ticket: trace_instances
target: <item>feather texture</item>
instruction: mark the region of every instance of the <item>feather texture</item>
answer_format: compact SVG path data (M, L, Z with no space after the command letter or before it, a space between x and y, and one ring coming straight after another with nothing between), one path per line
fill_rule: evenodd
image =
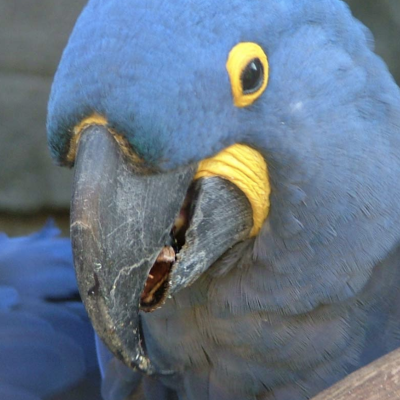
M26 237L10 238L2 236L0 242L0 398L10 400L31 400L48 399L58 393L66 392L87 377L89 372L97 370L94 346L94 334L82 304L72 300L78 293L72 263L70 241L59 237L59 230L50 222L40 232ZM75 398L90 399L93 394L83 392L80 398L78 392Z
M91 0L79 19L65 51L54 82L49 104L48 137L54 159L64 164L74 126L94 111L107 119L110 128L121 134L146 163L154 166L161 173L202 160L237 142L254 148L266 159L271 187L270 212L259 235L233 247L191 286L178 292L158 311L141 315L144 344L149 358L162 370L173 371L172 375L141 378L99 350L104 377L103 392L105 400L123 400L124 396L200 400L305 400L362 365L400 345L398 315L400 219L400 184L400 93L382 60L373 53L371 36L341 0L221 0L181 1ZM226 63L229 52L238 42L255 42L266 52L270 68L268 87L252 106L240 109L234 106ZM19 299L10 293L10 303Z

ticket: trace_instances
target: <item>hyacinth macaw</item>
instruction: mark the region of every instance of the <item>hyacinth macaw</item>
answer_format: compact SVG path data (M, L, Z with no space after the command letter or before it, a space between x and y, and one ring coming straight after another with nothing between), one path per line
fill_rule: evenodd
M183 0L179 1L91 0L81 14L64 52L53 84L48 111L48 138L53 158L60 164L76 168L72 199L71 235L79 289L99 339L98 350L103 378L104 399L288 400L309 398L350 372L399 345L399 300L400 184L400 92L382 60L374 54L370 32L353 18L347 6L340 0Z

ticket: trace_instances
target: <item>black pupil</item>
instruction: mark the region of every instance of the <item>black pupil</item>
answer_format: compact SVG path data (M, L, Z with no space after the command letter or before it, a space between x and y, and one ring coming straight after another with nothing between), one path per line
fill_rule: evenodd
M263 82L263 66L261 62L257 57L248 63L246 67L243 71L241 77L242 86L244 94L249 94L253 93L258 90L261 86Z

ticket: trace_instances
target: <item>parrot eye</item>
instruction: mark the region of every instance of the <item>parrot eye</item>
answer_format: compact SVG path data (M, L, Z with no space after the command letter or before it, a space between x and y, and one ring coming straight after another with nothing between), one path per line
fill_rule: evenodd
M226 66L230 79L234 105L241 108L246 107L254 103L261 95L267 87L268 80L269 66L267 57L262 48L255 43L249 42L241 42L231 49L229 54Z
M249 94L253 93L259 89L263 82L263 67L259 59L254 59L249 63L243 71L241 77L242 86L244 94Z

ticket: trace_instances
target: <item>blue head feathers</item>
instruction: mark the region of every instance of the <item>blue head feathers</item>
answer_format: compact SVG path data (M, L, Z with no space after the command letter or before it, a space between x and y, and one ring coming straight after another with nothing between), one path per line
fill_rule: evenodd
M340 247L346 260L353 246L365 246L368 250L360 253L350 263L352 269L380 258L394 243L390 240L380 243L375 238L383 226L390 231L389 237L397 237L398 229L392 221L400 212L393 200L400 195L399 190L389 184L399 166L399 92L382 61L372 53L369 31L353 19L346 5L339 0L279 1L163 1L91 0L79 19L62 58L53 86L49 105L48 134L53 156L61 163L65 162L73 127L86 117L95 113L105 117L110 127L125 136L135 151L150 164L162 169L169 169L208 157L233 143L244 143L259 150L267 160L272 187L271 202L273 210L265 225L267 231L256 248L257 257L265 257L279 269L296 268L301 272L311 264L318 270ZM238 42L255 42L263 48L269 59L270 73L268 86L260 98L249 107L238 108L234 106L226 62L229 52ZM345 261L335 258L332 272L348 267ZM363 235L352 239L348 221L355 221L352 229L362 230ZM382 198L381 193L390 185L390 194ZM379 225L369 224L372 217Z
M294 125L297 133L306 119L316 109L325 114L344 102L362 86L365 73L356 69L357 60L367 57L365 30L354 24L347 7L339 1L297 2L291 0L279 1L190 1L172 2L162 1L130 2L119 0L114 2L91 1L79 19L65 51L54 82L49 108L48 128L50 144L54 157L61 163L68 148L71 129L86 116L97 113L106 117L111 127L124 134L137 152L148 161L163 168L170 168L204 158L235 142L250 143L256 147L273 148L276 134L283 141L281 124ZM270 84L264 95L249 109L238 109L233 104L226 63L229 52L238 42L255 42L262 46L270 60Z
M139 0L91 0L79 19L62 58L53 86L49 105L48 136L54 158L61 164L73 164L67 157L75 127L94 113L106 120L110 131L124 137L131 147L144 161L162 172L185 166L209 157L235 143L241 143L257 150L267 162L271 187L270 212L258 236L227 250L224 257L202 282L200 278L188 289L177 293L178 300L168 302L157 312L143 317L147 351L156 360L163 360L183 373L184 382L178 388L197 388L200 369L207 378L207 393L224 386L227 392L246 393L252 398L285 381L293 383L292 371L300 372L298 390L304 390L303 379L309 369L326 385L334 370L342 371L357 358L374 307L381 296L386 301L378 307L385 314L395 288L390 279L391 256L400 240L400 187L397 180L400 167L400 93L385 65L374 53L369 32L353 18L346 4L339 0L183 0L179 1ZM255 42L268 57L269 79L265 91L250 106L235 106L227 63L232 48L243 42ZM263 373L251 367L254 360L260 361ZM149 217L151 229L157 221L153 214ZM319 375L325 366L329 362L325 378ZM150 266L143 275L143 288ZM201 237L211 236L208 229ZM172 319L178 321L174 331ZM328 344L325 336L334 338ZM111 200L102 204L118 204ZM199 309L191 312L194 303Z

